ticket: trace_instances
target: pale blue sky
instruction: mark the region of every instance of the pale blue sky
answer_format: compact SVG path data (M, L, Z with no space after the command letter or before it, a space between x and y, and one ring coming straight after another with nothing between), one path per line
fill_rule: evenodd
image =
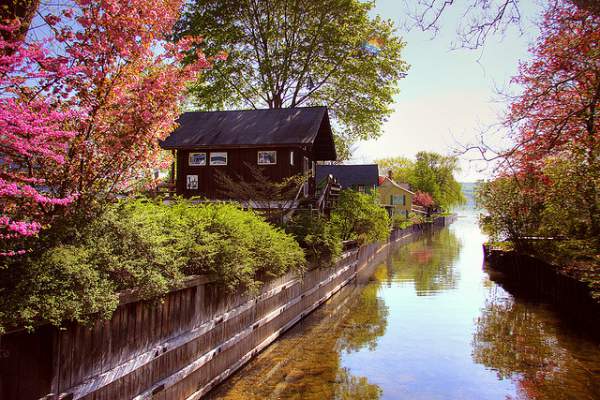
M519 59L524 60L528 58L528 46L535 38L537 31L533 22L541 10L533 0L524 0L522 10L525 16L524 35L520 36L516 28L508 31L504 37L491 37L483 50L450 50L452 41L456 41L456 31L462 15L457 8L444 15L441 30L433 40L431 33L424 33L415 29L408 32L401 27L406 19L407 10L404 0L377 0L375 13L392 20L400 27L398 31L407 43L403 57L411 66L407 77L400 82L400 94L396 96L395 111L384 126L383 134L379 139L358 143L351 162L356 163L370 162L378 158L394 156L413 157L420 149L448 153L457 147L456 142L464 143L473 142L482 128L496 123L505 106L497 102L495 87L505 87L516 73ZM459 175L460 181L472 181L489 176L489 171L482 171L483 165L462 159L461 164L463 170Z

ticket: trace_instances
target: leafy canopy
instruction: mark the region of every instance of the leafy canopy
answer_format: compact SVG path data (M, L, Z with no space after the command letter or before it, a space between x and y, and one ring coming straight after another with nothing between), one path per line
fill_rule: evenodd
M198 0L190 3L177 25L175 37L179 38L188 35L199 35L207 39L195 47L210 57L226 52L227 60L216 63L213 70L200 77L191 89L192 99L195 106L206 110L243 107L258 108L263 107L276 108L321 105L329 106L337 133L347 141L377 137L382 123L391 112L390 106L397 91L397 82L409 68L400 56L405 43L396 34L392 21L368 16L375 4L356 0L210 0ZM188 58L190 62L196 58L192 55Z
M391 224L390 219L385 209L378 204L378 196L375 191L369 194L362 193L351 190L345 190L341 193L336 207L331 216L331 222L343 240L357 240L361 244L385 240L389 237Z
M466 201L462 193L461 185L456 180L453 174L459 170L456 157L452 156L446 156L432 152L419 152L414 161L407 158L401 157L389 158L376 161L381 169L391 171L395 181L409 183L413 191L428 193L432 198L435 204L447 209L453 206L462 204Z
M71 241L49 247L40 253L0 258L0 330L14 326L31 327L43 320L59 326L64 320L90 322L98 318L109 318L118 303L118 291L130 289L142 298L148 299L160 297L180 282L185 275L209 274L228 289L244 288L252 291L261 285L259 279L279 276L291 270L301 270L305 263L304 253L293 237L274 227L252 212L244 211L232 204L194 204L190 201L180 200L168 205L141 199L122 201L109 207L90 224L78 227L77 235Z

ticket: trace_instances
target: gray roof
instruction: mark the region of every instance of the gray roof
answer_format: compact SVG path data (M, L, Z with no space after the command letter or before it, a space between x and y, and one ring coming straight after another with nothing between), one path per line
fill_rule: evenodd
M379 176L377 164L369 164L365 165L317 165L316 174L316 182L320 182L321 180L325 179L327 175L332 174L338 181L343 188L348 188L359 185L363 185L367 187L374 187L378 186L378 178Z
M206 147L256 147L268 145L287 145L314 146L317 159L324 160L336 160L335 148L327 108L323 107L306 107L301 108L200 112L189 112L182 114L178 120L179 126L170 136L160 143L161 147L165 149L190 149Z

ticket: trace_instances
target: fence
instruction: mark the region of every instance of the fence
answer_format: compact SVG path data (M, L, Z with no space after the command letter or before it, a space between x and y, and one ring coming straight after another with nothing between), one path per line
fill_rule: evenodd
M91 328L69 323L62 331L48 325L39 327L34 333L19 331L0 336L0 399L7 399L183 399L197 399L227 377L297 322L328 299L358 275L366 273L366 266L385 256L385 251L390 243L376 243L346 252L335 267L308 271L302 276L289 274L264 284L258 295L253 297L243 293L225 293L220 286L203 276L189 278L184 286L167 294L162 304L152 304L125 296L110 320L96 322ZM426 228L417 226L393 232L390 242L409 240L413 234Z

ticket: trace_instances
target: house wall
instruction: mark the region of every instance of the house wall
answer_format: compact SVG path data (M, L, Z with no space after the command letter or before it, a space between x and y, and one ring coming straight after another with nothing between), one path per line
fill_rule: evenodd
M177 150L176 185L177 194L187 197L200 196L212 199L223 198L216 181L217 171L221 171L230 176L238 175L247 181L252 178L247 164L260 167L264 174L274 181L280 181L285 178L303 173L303 157L308 157L312 162L312 153L299 147L266 147L253 148L211 148L191 150ZM277 165L258 165L258 151L277 151ZM201 166L189 166L189 156L190 152L207 152L207 165ZM228 152L228 161L226 166L210 166L210 152ZM188 175L198 175L198 190L190 190L186 187ZM294 151L294 165L290 165L290 151Z
M408 191L393 185L387 181L380 185L378 191L379 191L380 203L383 205L389 206L393 205L394 210L394 214L399 214L407 216L411 212L412 206L412 199L413 195ZM391 196L404 196L405 201L404 203L400 202L400 204L391 204Z

